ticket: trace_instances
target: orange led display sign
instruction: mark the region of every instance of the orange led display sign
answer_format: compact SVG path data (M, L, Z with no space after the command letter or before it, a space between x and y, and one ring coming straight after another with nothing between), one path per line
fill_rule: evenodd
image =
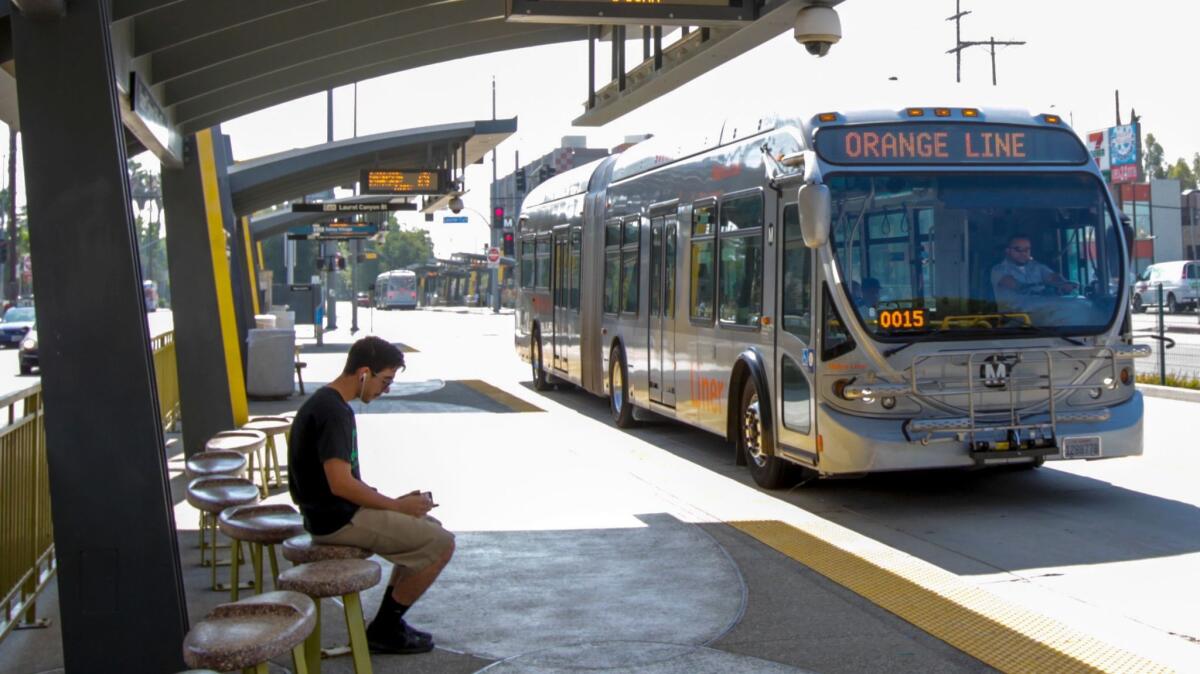
M828 162L839 164L953 164L959 163L1004 164L1031 163L1074 164L1087 163L1088 156L1080 141L1069 131L1030 126L915 122L911 123L820 128L816 135L816 148L819 155Z
M925 309L900 309L896 310L884 310L879 312L877 321L880 328L887 330L920 329L926 327L926 314Z
M439 169L365 169L361 171L360 187L363 194L440 194L446 192L446 183L444 172Z

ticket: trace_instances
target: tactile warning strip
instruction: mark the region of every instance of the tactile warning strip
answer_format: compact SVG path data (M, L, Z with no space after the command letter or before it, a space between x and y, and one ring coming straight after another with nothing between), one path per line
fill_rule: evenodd
M1057 621L1015 605L967 583L950 573L898 551L888 554L881 549L850 551L787 523L776 521L736 521L727 523L969 655L1004 672L1171 672L1171 669L1077 631Z

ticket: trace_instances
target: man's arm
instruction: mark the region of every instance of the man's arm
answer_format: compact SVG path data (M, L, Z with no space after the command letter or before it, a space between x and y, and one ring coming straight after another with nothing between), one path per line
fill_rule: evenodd
M432 507L430 500L424 494L414 493L397 498L392 498L385 496L352 475L350 463L341 459L332 458L324 461L323 467L331 492L335 495L361 507L379 510L391 510L417 517L424 517Z

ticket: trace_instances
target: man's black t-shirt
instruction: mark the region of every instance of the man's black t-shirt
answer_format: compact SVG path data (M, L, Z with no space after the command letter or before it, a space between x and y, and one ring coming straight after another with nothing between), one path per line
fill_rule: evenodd
M337 391L329 387L322 387L302 405L293 422L289 445L289 490L293 500L299 507L304 519L305 527L310 533L318 535L330 534L349 523L359 506L331 493L323 465L327 459L340 459L350 463L353 477L360 479L355 418L353 412Z

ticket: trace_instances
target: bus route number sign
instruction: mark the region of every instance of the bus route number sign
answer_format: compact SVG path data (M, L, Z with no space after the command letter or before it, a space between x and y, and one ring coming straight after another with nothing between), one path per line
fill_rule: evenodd
M1079 139L1067 130L1026 126L993 124L916 122L820 128L816 133L815 142L817 153L827 162L839 164L1082 164L1091 159Z
M880 328L887 330L921 329L927 326L925 309L912 309L883 310L879 312L877 321Z
M445 181L441 169L363 169L361 173L360 186L363 194L439 194L444 192Z

